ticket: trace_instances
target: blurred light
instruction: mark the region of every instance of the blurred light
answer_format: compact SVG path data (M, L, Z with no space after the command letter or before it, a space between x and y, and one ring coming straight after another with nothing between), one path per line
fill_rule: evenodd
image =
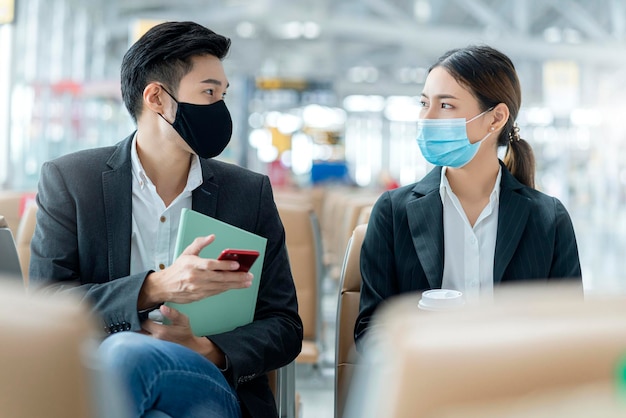
M387 119L391 121L408 122L413 122L419 119L421 108L418 101L414 97L404 96L390 96L387 100L387 104L385 108L384 114Z
M312 128L329 129L335 129L342 128L346 120L346 114L343 109L326 107L314 104L307 106L303 109L302 116L305 125Z
M527 109L520 112L520 119L523 119L525 123L532 125L543 126L547 126L552 124L554 120L554 116L552 112L549 108L536 107L532 107Z
M255 129L250 132L249 137L249 144L254 148L258 149L266 147L272 145L272 135L270 131L266 129Z
M582 109L578 108L573 110L570 115L570 120L573 126L596 126L601 125L603 120L601 112L597 110L591 109Z
M571 28L567 28L562 31L563 40L567 43L572 44L580 44L582 41L582 37L579 31L575 29Z
M288 135L293 133L302 127L302 120L300 117L290 114L281 114L277 120L276 125L277 129L282 133Z
M281 116L281 113L277 111L272 111L267 114L265 120L267 126L272 127L277 127L278 125L278 120Z
M424 68L420 67L412 68L414 67L401 67L397 72L397 76L398 80L402 83L415 83L420 84L424 82L428 71Z
M291 167L292 163L292 151L290 150L286 150L281 154L280 159L281 164L286 167Z
M559 28L555 27L549 27L544 30L543 35L545 41L551 43L558 43L562 41L562 36L561 31Z
M252 23L247 21L243 21L239 23L238 23L236 27L236 31L238 35L242 38L252 38L256 36L256 26Z
M370 167L364 165L360 165L356 170L355 175L355 180L358 185L362 187L368 186L371 181L372 176L371 169Z
M279 36L284 39L296 39L302 36L303 32L303 24L298 21L290 21L280 26Z
M313 146L312 139L307 135L302 133L298 133L292 136L291 162L292 170L296 175L301 175L310 172L312 166Z
M302 28L302 33L305 38L310 39L314 39L319 37L321 30L319 25L315 22L305 22Z
M369 66L356 66L349 69L348 72L347 77L350 82L359 83L373 83L377 81L379 77L379 73L377 68Z
M329 145L322 145L314 144L313 149L313 159L316 160L321 160L325 161L330 160L333 155L333 147Z
M250 127L257 129L258 128L262 128L264 125L264 118L262 114L258 112L253 112L255 113L251 113L248 119L248 120Z
M112 119L114 114L114 110L112 106L109 104L103 104L101 110L101 119L105 121L111 120Z
M432 9L429 1L425 0L416 0L414 4L414 15L416 19L419 23L425 23L430 21L432 13Z
M261 162L269 163L275 161L279 154L278 149L272 145L264 146L257 149L257 156Z
M351 95L345 97L343 101L343 106L346 111L353 112L380 112L384 109L385 105L385 98L381 96L375 95L363 96L365 95Z

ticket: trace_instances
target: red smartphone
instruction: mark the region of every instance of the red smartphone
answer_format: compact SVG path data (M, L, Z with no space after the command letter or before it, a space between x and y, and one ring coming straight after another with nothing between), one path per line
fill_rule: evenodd
M237 261L240 265L239 269L235 271L247 272L251 267L259 255L259 252L254 250L232 249L224 249L221 253L217 259L220 260L228 260Z

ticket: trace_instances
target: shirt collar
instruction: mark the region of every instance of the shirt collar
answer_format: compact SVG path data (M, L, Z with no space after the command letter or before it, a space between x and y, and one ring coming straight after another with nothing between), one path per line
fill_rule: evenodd
M134 178L138 183L142 190L146 184L153 184L146 174L144 169L138 156L136 145L137 139L137 133L134 134L131 146L131 157L132 173ZM186 185L184 191L192 191L201 185L203 181L201 165L199 157L193 153Z
M447 179L446 175L447 167L443 166L441 171L440 188L440 195L442 202L445 202L445 198L446 194L454 194ZM502 174L502 167L499 165L499 169L493 189L490 195L490 203L498 202L500 193L500 186Z

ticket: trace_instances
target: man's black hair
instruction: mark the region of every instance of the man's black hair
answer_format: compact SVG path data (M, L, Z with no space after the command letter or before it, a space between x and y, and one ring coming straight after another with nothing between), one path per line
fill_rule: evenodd
M168 22L157 25L149 30L126 52L121 65L121 90L124 103L134 121L136 121L142 110L143 92L145 88L150 82L157 81L162 83L172 94L176 95L180 81L192 68L192 57L211 54L221 60L227 55L231 43L230 39L218 34L207 28L196 23L188 22Z

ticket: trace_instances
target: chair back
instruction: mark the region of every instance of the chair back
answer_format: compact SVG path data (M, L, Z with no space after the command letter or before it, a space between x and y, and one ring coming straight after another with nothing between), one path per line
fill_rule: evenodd
M33 203L27 206L19 224L16 236L16 245L18 254L20 261L21 269L25 287L28 287L28 278L30 259L30 245L34 232L36 224L37 205Z
M356 366L358 355L355 349L354 336L354 328L359 309L361 280L360 265L360 251L368 224L361 224L355 228L349 241L346 250L340 277L340 288L337 313L336 329L335 394L335 417L339 418L343 416L348 387Z
M316 217L312 205L304 203L283 202L277 202L277 207L285 230L286 238L286 245L298 300L298 310L303 323L303 349L297 360L298 363L307 363L314 364L318 362L320 354L319 350L321 327L320 307L321 261L321 240Z

